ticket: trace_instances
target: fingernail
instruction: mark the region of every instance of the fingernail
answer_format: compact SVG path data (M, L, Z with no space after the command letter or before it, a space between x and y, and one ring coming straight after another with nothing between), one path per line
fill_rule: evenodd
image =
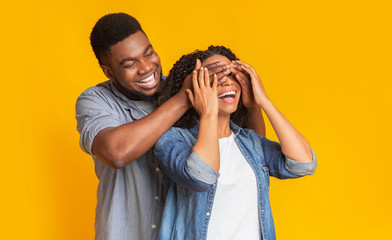
M223 69L227 69L227 65L225 65L224 64Z
M207 71L209 69L205 68L204 67L204 71Z
M231 72L229 71L231 70L226 70L225 72L226 74Z

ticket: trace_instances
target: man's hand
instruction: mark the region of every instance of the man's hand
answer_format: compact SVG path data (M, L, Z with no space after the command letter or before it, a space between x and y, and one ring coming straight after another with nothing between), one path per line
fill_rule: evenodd
M215 74L217 75L218 83L225 77L229 74L230 74L230 66L228 65L226 65L219 61L212 63L205 66L205 68L207 68L209 73L209 77L212 81Z

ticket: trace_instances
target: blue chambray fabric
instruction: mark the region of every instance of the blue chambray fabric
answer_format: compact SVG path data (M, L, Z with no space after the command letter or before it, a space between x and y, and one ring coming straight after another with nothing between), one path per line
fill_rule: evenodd
M155 145L154 150L164 174L164 181L167 194L159 236L160 240L205 240L214 199L216 186L219 182L219 175L192 150L197 138L199 125L191 129L172 128L163 135ZM254 171L258 184L258 198L260 225L263 239L268 240L276 239L274 226L269 198L269 175L281 179L296 178L314 173L317 165L316 157L312 149L313 161L309 163L302 163L289 158L282 153L280 144L269 140L256 134L253 130L240 128L231 122L230 126L235 135L235 139L241 152Z

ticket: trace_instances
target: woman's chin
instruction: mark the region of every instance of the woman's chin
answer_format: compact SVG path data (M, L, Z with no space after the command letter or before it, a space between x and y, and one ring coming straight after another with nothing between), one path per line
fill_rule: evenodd
M229 107L221 108L219 110L219 116L224 117L228 117L226 116L230 117L230 115L234 113L237 109L237 106L233 107L235 106L231 107Z

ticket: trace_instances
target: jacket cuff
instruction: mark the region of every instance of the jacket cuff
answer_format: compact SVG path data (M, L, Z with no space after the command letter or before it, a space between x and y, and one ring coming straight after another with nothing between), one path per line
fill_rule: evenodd
M312 161L310 162L305 162L307 163L297 161L290 158L286 156L285 162L285 166L288 171L292 173L300 176L311 175L315 173L315 170L317 166L317 158L312 148L310 148L312 155Z
M209 165L194 151L192 151L192 152L188 158L186 163L189 173L196 179L207 184L212 185L216 182L220 174L218 173Z

